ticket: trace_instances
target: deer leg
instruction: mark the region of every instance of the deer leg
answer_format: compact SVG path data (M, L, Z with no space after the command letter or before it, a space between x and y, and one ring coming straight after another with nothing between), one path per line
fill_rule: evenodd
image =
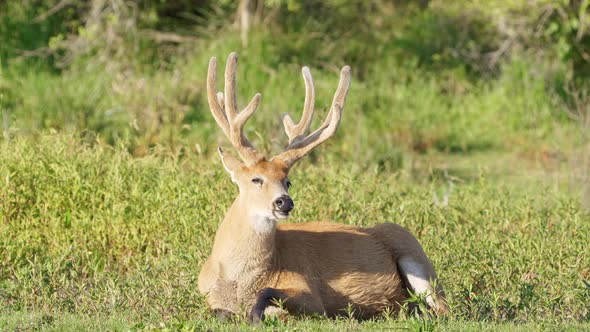
M320 301L309 293L293 289L264 288L258 292L255 304L252 310L251 310L249 318L251 322L258 323L265 319L265 309L268 307L276 304L276 302L281 302L283 307L289 312L297 314L324 313L323 306Z
M206 294L206 301L209 307L211 308L213 313L221 320L225 320L234 316L236 312L239 312L239 308L237 298L235 283L228 282L221 278L217 278L212 283Z

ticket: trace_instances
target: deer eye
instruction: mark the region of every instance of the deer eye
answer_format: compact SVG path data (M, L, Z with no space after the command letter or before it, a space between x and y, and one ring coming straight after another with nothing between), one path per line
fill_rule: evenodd
M292 185L290 181L288 179L286 183L287 188L290 188Z
M253 181L251 182L258 185L262 185L264 181L263 180L263 179L259 177L255 177L257 178L254 178L250 181Z

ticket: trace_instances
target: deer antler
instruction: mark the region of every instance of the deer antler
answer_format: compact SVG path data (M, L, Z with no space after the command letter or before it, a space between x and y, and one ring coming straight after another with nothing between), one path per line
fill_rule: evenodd
M305 66L302 69L302 74L305 82L306 92L303 113L302 117L299 123L296 126L288 114L283 114L283 124L289 139L288 143L291 144L293 141L302 139L304 134L308 131L310 125L313 117L315 98L315 92L313 80L309 68Z
M215 92L217 69L217 61L215 57L211 58L209 63L207 81L207 88L208 102L212 113L216 121L239 154L242 159L247 165L251 165L264 158L264 156L258 152L245 136L243 128L248 119L251 117L260 102L261 94L257 93L243 111L238 112L236 96L236 82L237 54L233 51L228 57L225 72L225 99L222 92Z
M340 122L343 108L350 84L351 75L349 66L344 66L341 71L339 84L333 99L331 107L326 118L320 127L312 133L306 136L305 134L309 128L313 116L314 108L315 94L313 82L309 69L303 66L302 72L306 87L306 94L303 113L301 120L296 126L288 114L283 115L283 122L289 141L286 150L272 159L281 159L289 168L291 166L333 135L338 127Z

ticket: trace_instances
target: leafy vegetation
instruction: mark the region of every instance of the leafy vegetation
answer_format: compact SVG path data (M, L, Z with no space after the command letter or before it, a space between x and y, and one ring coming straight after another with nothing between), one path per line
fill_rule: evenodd
M353 67L353 83L338 134L292 172L295 213L289 221L326 220L362 225L392 221L407 227L417 236L434 263L447 292L452 314L442 319L393 314L367 322L316 317L269 320L261 327L271 330L368 330L397 328L421 331L444 330L590 330L590 250L587 243L590 232L590 117L587 80L589 40L588 1L452 1L255 1L251 27L233 23L242 8L230 1L151 1L95 0L87 2L40 0L0 3L0 122L0 255L0 330L230 330L254 328L243 322L220 322L208 312L195 286L200 266L209 253L215 229L236 193L213 152L218 145L228 145L210 115L204 92L207 61L216 55L222 64L229 51L238 51L238 102L243 106L255 92L263 93L262 105L246 127L256 146L269 153L280 151L286 140L280 124L280 113L300 114L305 92L299 68L308 64L316 82L319 125L332 98L341 64Z
M121 326L169 324L186 321L189 326L202 319L212 321L195 286L198 268L208 254L214 232L235 192L218 163L188 156L182 163L155 157L134 158L122 148L79 145L75 138L56 135L42 136L37 142L21 140L9 146L4 144L0 157L0 172L4 183L0 192L2 217L0 245L7 254L2 263L2 298L6 308L40 315L40 321L67 311L76 315L101 315L119 317ZM551 323L588 320L586 301L590 290L586 282L590 265L587 244L588 216L574 199L544 185L534 188L490 184L484 171L477 179L456 187L447 206L432 204L432 185L417 186L414 182L394 174L354 171L355 162L306 166L291 175L295 184L292 196L300 204L291 222L314 219L327 219L359 225L370 225L380 222L395 221L413 230L433 260L448 293L452 314L443 324L455 324L457 320L508 322L547 320ZM398 324L388 320L377 324ZM309 197L315 197L314 204L309 204ZM328 324L321 321L310 324Z

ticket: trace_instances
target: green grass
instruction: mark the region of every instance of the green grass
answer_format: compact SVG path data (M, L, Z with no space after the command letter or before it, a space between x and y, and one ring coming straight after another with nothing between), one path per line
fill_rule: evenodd
M286 322L271 321L257 327L243 323L233 323L221 322L211 317L196 319L149 323L133 323L120 316L97 317L97 316L65 314L57 316L47 314L13 313L5 318L0 312L1 329L25 331L31 330L52 331L111 331L115 330L138 331L232 331L357 331L472 331L551 331L559 332L564 331L584 331L590 328L589 323L576 323L562 324L553 322L501 323L485 321L479 322L456 320L455 321L425 320L413 318L402 320L382 319L359 322L354 320L342 319L332 320L316 318L308 318L292 319Z
M286 141L280 125L280 113L288 112L298 119L303 105L304 87L300 71L303 65L309 65L317 85L315 126L323 120L337 84L339 67L346 63L337 59L328 66L318 60L306 62L301 59L282 60L280 45L269 44L274 35L262 31L254 35L256 46L242 47L236 33L224 33L223 43L216 41L199 44L194 52L175 58L174 62L165 68L135 67L117 62L104 64L91 62L73 66L60 73L52 73L38 68L28 69L17 63L0 74L0 91L4 96L4 107L12 117L14 134L29 134L50 128L72 132L81 131L92 137L98 136L112 145L122 138L137 155L144 155L157 144L177 155L184 148L194 149L193 142L199 142L199 151L208 154L214 152L221 136L210 115L206 100L205 83L207 63L211 56L218 57L220 64L218 74L221 78L226 56L236 49L241 57L238 72L238 101L242 108L257 91L263 94L261 106L246 128L255 145L265 151L278 151ZM572 150L577 138L576 124L567 118L563 101L556 97L549 74L536 71L537 67L556 65L542 59L533 61L515 59L504 64L502 75L494 80L472 80L458 67L434 73L414 64L391 57L385 57L353 68L352 88L345 110L345 117L338 135L340 143L330 150L332 155L348 161L358 155L370 160L393 157L399 151L462 153L501 150ZM562 64L555 71L562 72L567 69Z
M0 19L0 79L0 330L94 331L99 330L256 330L244 321L222 322L209 313L196 285L200 268L211 249L214 232L237 191L223 171L215 151L218 145L229 147L207 107L205 85L207 64L211 56L218 57L220 79L228 53L238 51L238 103L243 107L257 91L264 96L260 107L246 126L247 135L261 151L278 153L287 142L279 118L284 111L299 119L305 95L300 66L310 66L317 89L315 127L323 121L337 84L339 68L348 63L353 69L353 79L339 132L299 164L290 176L296 209L289 222L324 220L368 226L382 222L396 222L414 232L431 258L447 292L451 313L445 318L412 317L403 314L364 321L310 317L267 322L260 328L269 330L556 331L590 330L590 221L587 172L588 127L568 117L565 110L586 112L587 96L577 101L568 92L576 73L557 45L541 45L545 39L514 41L515 47L491 69L486 62L504 39L494 28L498 14L514 27L513 16L505 16L493 5L476 4L449 6L446 2L432 1L429 9L396 9L383 2L337 2L315 3L313 15L303 15L276 2L267 8L270 22L250 31L248 46L243 46L238 32L227 26L231 1L216 7L207 1L199 18L189 12L181 19L162 12L166 21L157 22L157 8L142 8L136 21L122 13L105 16L102 27L110 34L88 36L88 51L79 53L64 67L56 67L68 52L64 49L45 58L22 58L19 54L83 33L84 3L75 2L44 21L32 22L55 4L51 1L39 1L30 6L7 4ZM196 41L178 46L148 40L141 32L152 27L195 35ZM518 2L508 1L502 10L530 11ZM537 18L512 14L538 25ZM439 204L447 195L448 205Z
M215 230L236 192L216 160L190 154L179 161L167 156L134 158L124 148L81 143L79 137L54 133L34 139L17 139L0 147L0 250L5 257L0 263L0 328L13 329L79 330L99 326L103 329L169 329L173 330L234 329L239 327L219 322L208 313L196 284L199 268L208 254ZM311 319L268 323L279 329L341 329L408 328L412 330L479 329L483 326L495 330L589 328L590 254L587 240L590 229L590 216L580 208L577 198L548 183L506 185L490 180L484 170L475 177L455 184L447 207L433 205L433 192L441 193L446 185L434 171L417 170L430 175L430 180L416 180L406 171L394 173L365 171L355 166L355 161L332 164L327 158L315 163L307 159L291 176L294 186L291 193L298 207L289 222L309 220L328 220L359 225L370 225L381 222L396 222L410 229L418 238L431 258L447 291L451 314L443 320L404 318L364 322Z

